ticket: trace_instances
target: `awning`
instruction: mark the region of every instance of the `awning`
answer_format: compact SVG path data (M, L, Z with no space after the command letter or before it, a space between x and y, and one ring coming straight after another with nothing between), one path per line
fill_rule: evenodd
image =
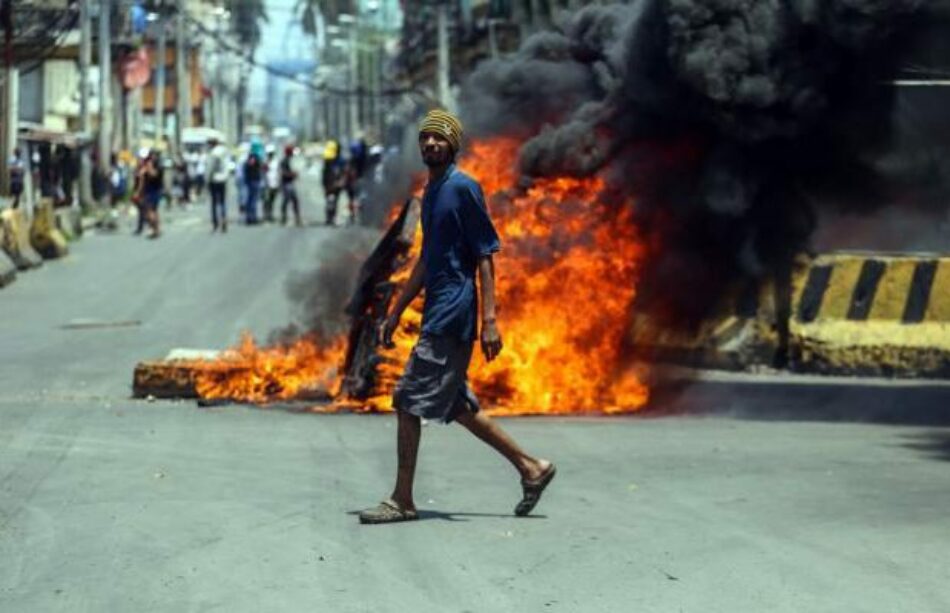
M28 122L20 122L18 134L18 139L29 142L44 143L62 145L72 148L74 148L87 144L91 141L91 135L83 133L53 130L45 127L39 124Z

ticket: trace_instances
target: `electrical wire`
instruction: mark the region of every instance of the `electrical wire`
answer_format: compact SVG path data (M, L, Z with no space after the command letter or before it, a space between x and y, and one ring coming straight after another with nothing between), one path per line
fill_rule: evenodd
M45 45L44 53L34 60L33 63L19 69L21 75L29 74L38 69L60 49L64 47L67 38L69 34L75 27L78 22L79 16L78 12L75 8L71 8L61 12L56 22L63 21L57 31L48 37L53 40L52 44Z
M186 21L193 25L204 34L212 38L217 42L219 47L231 52L247 65L263 70L269 74L298 84L317 92L325 93L340 97L359 96L385 98L418 92L416 87L396 88L386 89L378 93L370 92L361 87L354 89L340 89L329 86L324 83L318 83L300 78L298 74L287 72L256 60L250 52L242 50L223 38L220 33L210 29L193 16L185 12Z

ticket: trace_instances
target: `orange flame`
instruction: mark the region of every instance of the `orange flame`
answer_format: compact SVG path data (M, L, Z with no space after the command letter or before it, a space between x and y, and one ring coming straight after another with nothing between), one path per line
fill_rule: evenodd
M630 218L630 207L605 207L597 203L604 186L600 178L567 178L541 179L522 192L508 191L514 183L518 144L514 139L500 138L474 144L458 166L478 181L489 196L490 213L502 240L502 251L496 256L498 319L505 346L500 356L490 364L477 354L469 373L470 385L493 414L543 414L589 412L630 412L644 406L649 392L632 371L624 370L621 354L635 292L638 264L645 252ZM396 349L382 352L385 359L380 370L380 395L368 401L373 407L385 410L391 407L390 392L420 330L422 301L418 299L404 315L402 328L395 334ZM417 230L410 261L421 252L421 230ZM410 271L406 266L394 280L404 282Z
M298 398L309 393L332 393L338 379L338 365L342 364L345 353L345 339L341 338L325 345L310 337L303 337L290 344L264 348L258 347L250 334L244 333L238 346L227 350L216 361L199 361L195 376L196 391L201 398L218 399L224 398L257 403Z
M502 243L502 251L496 256L498 319L505 346L500 356L490 364L477 354L469 371L470 384L491 414L559 414L585 412L619 413L639 410L648 400L648 388L624 365L622 351L636 289L638 267L646 251L631 220L631 206L605 206L598 201L605 184L600 178L540 178L527 188L515 190L518 141L505 137L474 143L458 166L481 184ZM231 351L219 373L199 376L198 392L203 397L224 397L257 402L295 397L302 388L337 389L346 340L342 338L325 347L305 338L288 347L258 349L248 336L237 349ZM354 408L391 411L391 393L421 328L422 298L408 308L394 337L395 349L381 349L375 396ZM412 263L421 251L421 230L418 226L408 262ZM411 272L409 264L396 273L391 281L404 283ZM339 406L351 404L341 398Z

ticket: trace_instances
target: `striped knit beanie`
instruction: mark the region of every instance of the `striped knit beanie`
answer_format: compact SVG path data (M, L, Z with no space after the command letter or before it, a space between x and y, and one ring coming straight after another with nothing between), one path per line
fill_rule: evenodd
M454 151L458 152L460 148L463 134L463 127L459 119L447 111L439 109L435 109L428 112L421 122L419 129L420 134L423 132L430 132L438 134L442 136L448 140Z

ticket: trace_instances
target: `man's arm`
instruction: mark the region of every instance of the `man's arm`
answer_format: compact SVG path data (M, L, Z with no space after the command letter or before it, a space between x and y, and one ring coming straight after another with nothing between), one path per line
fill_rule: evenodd
M490 255L479 257L478 264L479 281L481 298L481 315L482 319L481 332L481 346L483 354L489 363L498 356L503 346L496 319L495 282L493 257Z
M388 348L394 347L392 337L397 327L402 314L423 288L426 269L423 260L420 256L414 266L409 279L403 287L397 299L395 306L392 311L385 319L378 332L378 342Z

